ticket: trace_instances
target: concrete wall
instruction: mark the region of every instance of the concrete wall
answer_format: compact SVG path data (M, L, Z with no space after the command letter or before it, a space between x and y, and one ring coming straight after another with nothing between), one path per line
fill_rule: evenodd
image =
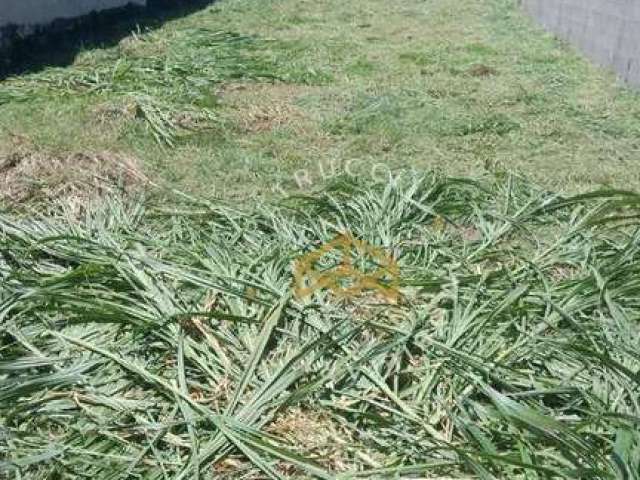
M10 35L26 35L41 27L58 20L67 20L86 15L92 12L125 6L129 4L145 5L147 0L0 0L0 45L4 38Z
M640 0L521 0L524 8L546 28L574 44L583 51L592 59L603 66L612 67L622 79L634 85L640 86Z

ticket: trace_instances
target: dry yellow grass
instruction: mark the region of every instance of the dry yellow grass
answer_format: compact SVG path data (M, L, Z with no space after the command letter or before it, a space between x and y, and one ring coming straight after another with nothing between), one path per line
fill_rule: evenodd
M44 203L59 200L81 209L90 201L108 193L116 191L130 193L148 183L147 176L143 174L138 162L129 156L118 155L107 152L75 153L64 155L49 154L45 152L23 148L15 149L12 153L0 157L0 204L18 205L36 201Z

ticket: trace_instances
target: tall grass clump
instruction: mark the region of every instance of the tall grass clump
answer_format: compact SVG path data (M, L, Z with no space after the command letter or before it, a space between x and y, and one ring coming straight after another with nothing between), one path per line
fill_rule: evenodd
M480 183L428 174L382 185L340 181L315 194L248 211L192 200L129 202L115 199L89 208L80 219L62 213L44 218L0 214L0 469L8 479L74 478L470 478L640 478L640 261L639 196L615 190L565 199L539 190L515 178ZM300 300L291 294L293 261L345 232L393 255L400 268L401 301L389 303L367 294L341 300L322 290Z

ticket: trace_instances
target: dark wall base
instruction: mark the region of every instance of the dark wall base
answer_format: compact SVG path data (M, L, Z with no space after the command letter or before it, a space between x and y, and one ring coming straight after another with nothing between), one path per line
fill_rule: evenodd
M66 66L73 62L78 52L84 49L111 47L135 30L157 29L165 22L194 12L211 4L214 0L148 0L147 7L133 5L92 14L72 19L59 20L43 27L33 28L29 30L11 25L0 28L0 81L10 76L37 71L48 66Z

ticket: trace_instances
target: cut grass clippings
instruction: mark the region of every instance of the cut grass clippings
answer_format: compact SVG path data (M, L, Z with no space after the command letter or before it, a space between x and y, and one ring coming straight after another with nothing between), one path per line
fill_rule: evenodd
M391 184L360 184L344 178L318 193L247 211L217 203L178 199L172 205L114 200L93 207L78 221L64 214L45 218L0 214L0 429L1 471L9 478L313 478L637 478L640 470L640 335L640 262L639 197L634 193L611 191L570 198L545 193L514 177L488 183L430 175L401 177ZM340 300L323 290L301 300L292 296L292 262L345 231L393 255L400 268L401 301L392 305L370 295Z
M152 33L141 35L134 34L117 48L106 50L93 61L67 68L50 69L42 73L10 79L0 87L0 106L7 103L45 101L53 96L57 99L85 94L94 102L99 102L101 97L132 106L136 117L145 121L150 132L159 143L173 147L180 132L198 131L213 127L218 117L214 110L216 86L224 81L254 80L292 82L303 82L315 80L319 76L291 65L280 67L278 60L271 57L269 51L277 42L224 31L215 31L205 28L191 28L168 38Z
M150 184L135 160L107 153L98 153L91 155L79 153L63 157L48 155L43 152L26 151L17 151L5 157L0 156L0 202L14 209L26 208L35 205L45 209L47 205L53 205L62 202L82 208L88 203L106 195L113 195L115 191L125 195L140 193Z
M0 462L0 477L34 480L64 478L226 479L361 478L592 478L638 480L640 469L640 200L637 193L594 186L639 186L640 98L524 19L513 0L406 1L366 0L221 0L208 8L152 31L135 32L115 46L82 52L72 65L14 77L0 84ZM344 233L393 256L400 269L398 302L368 292L344 299L323 288L298 299L292 288L294 263ZM212 197L261 199L271 191L311 190L324 183L327 164L348 173L318 191L270 202L211 201ZM149 171L189 194L113 195L136 188ZM370 179L405 168L413 170L379 185ZM437 165L448 175L415 173Z

